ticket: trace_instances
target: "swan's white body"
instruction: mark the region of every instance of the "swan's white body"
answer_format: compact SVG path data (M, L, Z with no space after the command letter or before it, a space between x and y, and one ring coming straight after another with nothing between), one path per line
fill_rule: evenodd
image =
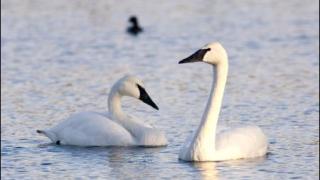
M167 141L164 133L143 122L132 116L130 116L124 113L121 108L121 97L126 95L139 98L140 94L139 90L136 85L138 84L142 86L142 82L133 77L127 76L118 81L113 87L110 93L108 101L109 108L109 112L105 113L89 112L83 112L73 115L56 126L48 130L37 131L47 136L52 142L66 145L89 146L163 146L167 144Z
M268 144L266 137L260 128L256 126L249 126L232 129L217 133L216 132L218 119L223 97L224 90L227 78L228 68L228 60L226 50L218 43L211 43L179 63L183 63L199 61L203 61L208 63L214 65L214 79L210 96L200 125L190 140L189 138L180 150L179 159L189 161L220 161L245 158L251 158L266 155Z

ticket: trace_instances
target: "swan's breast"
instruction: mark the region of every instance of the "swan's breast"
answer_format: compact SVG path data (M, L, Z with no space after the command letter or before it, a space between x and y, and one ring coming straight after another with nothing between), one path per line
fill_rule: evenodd
M139 145L146 146L163 146L167 145L167 140L164 132L153 128L145 128L141 134L141 137L139 139Z

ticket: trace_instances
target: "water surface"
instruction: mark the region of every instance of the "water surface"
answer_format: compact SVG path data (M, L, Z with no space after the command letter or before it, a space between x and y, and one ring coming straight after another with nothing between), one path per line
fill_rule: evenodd
M1 179L56 179L60 178L107 179L284 179L319 179L319 173L319 69L319 1L310 0L304 1L254 1L250 0L236 1L160 1L121 2L100 0L92 2L79 0L69 3L60 0L52 1L29 0L25 1L5 0L1 2L1 146ZM112 84L125 74L135 74L143 80L150 95L160 107L160 111L155 111L148 106L134 99L124 98L124 108L126 112L142 118L147 122L162 130L166 131L169 142L168 147L156 148L107 148L101 147L85 148L52 145L47 138L38 135L35 130L50 127L65 119L72 113L88 110L107 111L107 97ZM220 41L229 53L229 75L219 124L228 127L254 124L260 126L266 134L270 143L268 156L254 159L221 162L195 163L185 163L177 159L179 150L186 137L198 126L210 89L212 74L212 69L209 65L200 63L181 65L176 64L179 60L189 55L202 46L210 41ZM127 18L132 14L138 15L145 30L141 36L133 37L126 34Z

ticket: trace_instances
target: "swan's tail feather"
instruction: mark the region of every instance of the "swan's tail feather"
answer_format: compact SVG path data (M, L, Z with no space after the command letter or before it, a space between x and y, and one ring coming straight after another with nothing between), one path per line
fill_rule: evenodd
M40 130L36 130L36 132L40 134L44 134L44 131Z
M56 143L57 142L57 138L55 134L53 132L42 130L36 130L37 133L42 134L48 137L51 141Z

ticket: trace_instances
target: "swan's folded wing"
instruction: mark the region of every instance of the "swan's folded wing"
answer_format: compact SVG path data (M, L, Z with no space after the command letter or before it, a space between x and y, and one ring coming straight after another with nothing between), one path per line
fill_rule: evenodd
M124 128L119 124L109 119L105 116L98 113L92 112L83 112L74 115L69 118L50 130L55 133L61 144L75 145L82 146L119 146L134 144L131 134Z
M224 153L219 156L223 156L225 155L229 157L235 157L234 159L240 158L243 157L255 157L264 155L266 153L268 144L267 142L267 138L266 137L260 128L256 126L243 126L245 127L241 127L224 131L223 131L217 135L217 139L216 144L218 152L222 152Z

